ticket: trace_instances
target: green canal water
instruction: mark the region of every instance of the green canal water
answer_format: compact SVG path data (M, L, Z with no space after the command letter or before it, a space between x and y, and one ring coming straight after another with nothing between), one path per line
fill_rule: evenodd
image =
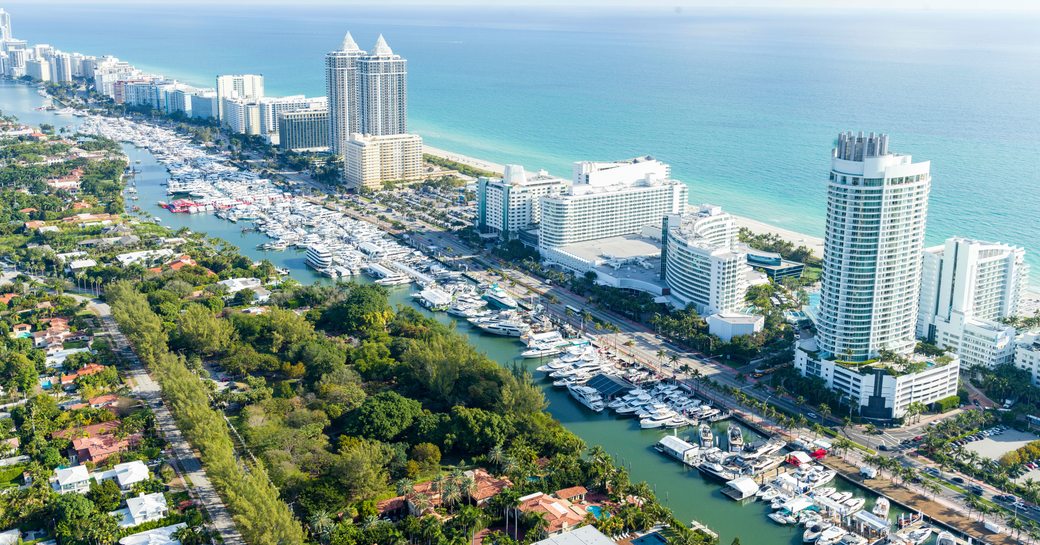
M700 473L658 453L652 446L669 431L640 429L636 419L617 419L607 412L599 414L592 413L572 400L565 390L555 389L546 381L541 381L552 415L590 445L600 445L629 470L633 481L646 481L680 520L697 520L707 525L720 535L720 543L727 545L737 536L745 545L796 545L801 543L801 527L778 526L768 519L769 505L758 502L740 504L723 495L720 486L703 478ZM252 259L268 259L277 266L289 269L292 277L307 284L327 280L308 269L301 251L261 251L256 247L269 240L261 234L241 231L248 224L227 222L208 214L172 214L158 206L158 201L167 199L163 183L167 178L167 172L148 151L124 144L124 149L137 170L136 182L139 200L126 202L162 219L161 223L175 229L186 228L228 241ZM505 365L522 362L532 371L540 362L520 359L521 344L516 340L483 334L463 321L458 321L443 313L434 314L413 304L408 285L391 288L391 301L395 304L411 305L445 323L455 322L459 331L474 345L493 359ZM48 123L60 127L76 127L81 119L37 110L44 102L32 87L0 81L0 110L30 124ZM840 479L836 479L830 486L868 497L867 507L873 505L874 495ZM721 422L714 425L716 436L724 437L728 422ZM679 430L679 436L689 437L694 430ZM902 512L893 505L892 518Z

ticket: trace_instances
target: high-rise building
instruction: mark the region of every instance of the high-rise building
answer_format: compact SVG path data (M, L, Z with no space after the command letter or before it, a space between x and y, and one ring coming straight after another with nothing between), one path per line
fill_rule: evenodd
M55 83L71 83L73 79L72 56L67 53L59 52L54 55L52 61L52 78Z
M232 132L249 135L261 135L261 125L260 110L258 102L254 100L231 98L224 98L219 101L223 108L223 117L222 124Z
M670 298L679 309L693 306L699 314L736 313L747 306L745 300L751 271L746 254L736 249L737 229L734 218L716 206L702 205L696 213L665 216L662 231L662 277L670 290Z
M45 59L39 58L37 59L30 59L25 61L25 74L32 78L34 80L44 82L51 81L51 74L50 63Z
M351 134L363 132L360 104L360 94L357 60L366 53L360 49L349 32L347 32L339 49L328 53L325 58L326 84L329 114L328 118L331 149L334 154L343 154Z
M395 55L381 34L375 45L369 54L358 57L357 62L358 82L360 91L361 133L375 136L402 134L407 133L407 61L399 55Z
M928 162L913 163L911 156L888 152L888 135L855 135L850 132L839 135L837 147L833 151L829 184L821 299L817 323L819 350L847 361L863 361L878 355L882 349L906 354L914 349L921 276L921 261L931 180Z
M1013 361L1015 366L1030 373L1032 384L1036 385L1040 385L1040 332L1034 332L1030 333L1024 333L1016 338L1015 347L1015 353Z
M230 99L251 100L258 100L264 97L264 83L262 75L244 74L246 75L221 75L216 77L216 91L218 99L218 118L223 124L224 118L224 100Z
M370 135L352 134L344 155L345 182L350 190L371 189L378 189L383 182L406 182L421 179L423 175L422 153L423 149L422 138L415 134L398 134L374 136Z
M687 203L688 187L681 182L667 178L668 166L653 159L641 157L632 160L613 163L596 163L582 162L576 164L574 184L563 194L542 197L539 245L545 259L552 249L572 243L639 233L646 225L659 225L665 215L683 213ZM624 170L624 176L600 176L596 174L615 170Z
M197 89L190 97L190 114L192 118L215 119L218 113L218 100L216 91L213 89Z
M326 106L325 97L307 98L303 95L296 95L287 97L264 97L258 101L260 110L260 132L264 135L277 135L279 128L279 115L286 112L315 108L322 108Z
M330 126L328 109L323 107L317 107L312 109L298 110L281 113L278 126L279 138L279 146L285 150L300 152L316 152L329 150L330 141L329 132Z
M888 152L888 135L855 135L850 132L841 134L833 151L828 187L828 200L820 308L816 316L817 336L799 338L794 367L804 375L817 378L837 392L866 419L885 421L901 418L912 403L928 404L956 395L959 373L958 356L951 354L936 356L915 353L915 326L921 282L921 259L931 179L928 162L913 163L911 156Z
M954 237L947 240L944 245L928 248L923 252L922 275L917 336L937 345L955 351L960 357L962 367L969 368L976 365L990 367L1010 362L1013 356L1015 328L999 323L1002 318L1014 317L1017 313L1020 297L1027 284L1028 272L1024 248Z
M0 7L0 41L5 41L13 39L11 24L11 15Z
M511 239L521 231L537 226L541 220L541 198L547 196L559 196L571 185L568 180L550 175L544 170L529 176L521 165L506 165L503 178L479 178L477 186L477 206L476 225L479 231L490 236L497 236L504 239Z

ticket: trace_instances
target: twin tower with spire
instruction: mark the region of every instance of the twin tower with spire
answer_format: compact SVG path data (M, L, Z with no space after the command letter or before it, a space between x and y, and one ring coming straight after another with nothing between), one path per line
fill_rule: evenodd
M376 136L407 134L407 61L394 53L381 33L370 53L361 49L348 31L339 49L328 53L325 60L330 129L330 142L333 153L342 154L345 150L351 134L358 133Z

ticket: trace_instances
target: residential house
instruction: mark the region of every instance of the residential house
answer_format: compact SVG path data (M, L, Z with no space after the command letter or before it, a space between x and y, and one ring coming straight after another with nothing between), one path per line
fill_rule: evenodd
M60 379L61 386L65 386L74 383L78 378L95 374L105 371L108 367L106 366L94 363L90 363L79 369L69 374L63 374Z
M174 538L174 534L179 530L187 526L184 522L133 534L122 538L117 542L121 545L180 545L180 541Z
M23 323L13 326L11 334L13 337L24 336L31 334L32 330L32 325Z
M13 299L20 294L14 293L6 293L1 295L0 296L0 302L4 305L9 305Z
M114 480L124 492L131 490L134 484L146 481L150 478L150 473L148 467L140 460L136 461L118 464L111 469L104 471L95 473L93 477L98 483L108 480Z
M136 497L131 497L126 500L127 507L110 513L120 519L119 527L132 527L149 522L160 520L167 516L169 511L164 493L142 494Z
M615 545L615 541L611 539L593 526L587 525L570 532L554 535L540 541L535 542L531 545Z
M53 489L59 493L79 493L84 494L89 491L90 483L91 479L87 467L80 465L68 468L60 468L55 470L55 474L50 481Z
M119 397L115 394L106 394L97 396L88 400L88 403L91 408L108 408L116 406L118 403Z
M116 433L120 424L119 419L107 422L55 432L51 436L72 439L71 452L79 462L90 461L96 463L102 462L113 454L125 451L137 445L142 437L140 433L134 434L124 437L119 437Z
M554 497L541 492L537 492L518 499L518 504L514 509L514 514L521 513L534 513L543 517L547 524L545 529L548 535L553 535L569 531L583 524L587 512L582 508L573 504L567 500Z

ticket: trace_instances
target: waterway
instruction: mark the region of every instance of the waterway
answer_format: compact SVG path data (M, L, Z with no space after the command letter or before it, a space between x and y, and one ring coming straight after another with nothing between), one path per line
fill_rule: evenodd
M552 388L547 382L541 382L553 416L590 445L600 445L629 470L633 481L646 481L680 520L698 520L719 533L721 544L728 544L737 536L747 545L796 545L801 543L801 527L777 526L767 518L769 506L760 502L741 504L724 497L718 484L705 480L697 470L687 468L655 451L652 446L667 432L659 430L642 430L635 419L620 420L607 413L593 414L574 402L565 391ZM137 171L136 182L139 200L127 202L161 219L162 224L175 229L185 228L224 240L238 247L241 253L255 260L268 259L278 267L287 268L294 279L304 283L328 280L311 271L304 263L303 253L298 251L261 251L257 246L270 240L258 233L241 231L248 224L227 222L209 214L172 214L158 206L158 201L167 199L163 182L168 178L166 170L148 151L124 144L124 149ZM539 363L519 358L521 344L515 340L483 334L463 321L457 321L443 313L432 314L411 302L409 286L391 288L391 303L411 305L445 323L456 323L459 331L477 348L505 366L521 361L532 370ZM44 123L72 129L79 125L80 118L36 110L44 101L32 87L0 80L0 110L30 124ZM874 495L837 478L830 486L868 496L867 506L873 505ZM716 436L725 437L726 421L714 425ZM903 512L893 505L892 517ZM693 429L679 432L682 437L692 434Z

